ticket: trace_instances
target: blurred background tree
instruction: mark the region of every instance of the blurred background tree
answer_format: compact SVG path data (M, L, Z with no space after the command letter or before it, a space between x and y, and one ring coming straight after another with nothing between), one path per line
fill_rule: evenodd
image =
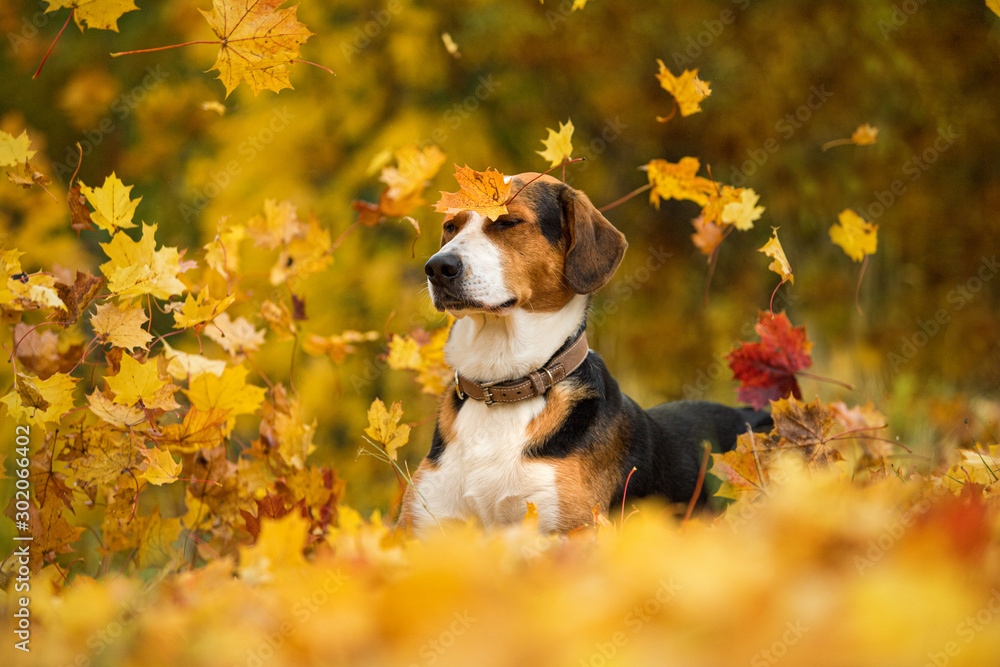
M690 242L695 204L667 202L657 212L640 196L607 213L631 243L615 282L595 297L591 339L627 392L644 404L687 397L735 402L734 383L722 357L739 341L753 337L750 327L777 282L759 248L776 225L797 278L781 288L778 303L814 340L814 371L854 385L853 391L805 379L803 393L881 406L905 442L937 448L968 437L962 420L975 414L974 429L996 421L1000 363L1000 279L997 266L1000 199L1000 19L980 1L819 3L771 0L669 2L597 0L574 12L570 1L303 2L298 17L316 34L302 48L303 58L335 69L336 76L303 64L292 68L292 90L254 96L244 85L229 96L207 70L217 49L209 45L110 59L108 53L211 38L201 14L207 1L144 2L117 22L121 33L68 27L37 81L31 76L65 18L65 10L44 15L45 2L11 0L0 6L0 129L17 134L27 128L58 203L39 190L0 185L0 221L5 247L26 251L26 270L52 265L91 270L104 258L93 237L76 240L63 198L83 146L80 180L97 186L113 171L143 197L136 218L160 224L160 240L199 259L223 215L240 224L262 211L266 199L289 200L336 238L354 222L353 199L378 200L378 155L411 144L438 143L451 163L512 173L546 168L537 153L548 128L573 119L575 154L589 159L567 169L567 180L601 206L647 182L639 167L654 158L698 157L717 182L754 188L767 212L750 233L734 235L723 244L705 304L707 263ZM415 214L424 230L411 257L412 227L394 221L355 230L336 250L333 264L301 289L309 317L302 328L325 336L351 329L399 334L446 324L428 305L422 266L436 248L440 216L426 208ZM361 509L389 506L397 483L384 464L356 455L372 397L403 401L407 420L418 424L402 453L412 466L428 449L436 403L405 372L386 369L384 337L338 363L299 354L294 380L306 413L319 421L317 460L334 462L348 482L346 502ZM853 305L859 267L829 242L828 228L847 207L879 225L879 244L860 289L861 316ZM658 124L674 102L654 78L657 57L675 73L696 67L714 91L699 114ZM246 243L236 313L262 324L259 309L265 298L290 303L288 287L268 284L270 260ZM287 379L293 343L270 339L255 361L273 380ZM820 147L865 123L881 129L873 146ZM430 191L456 189L446 166ZM458 51L450 53L441 34L449 33Z

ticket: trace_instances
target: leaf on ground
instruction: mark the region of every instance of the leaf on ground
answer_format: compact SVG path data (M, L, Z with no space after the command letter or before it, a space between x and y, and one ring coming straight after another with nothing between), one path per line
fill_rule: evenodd
M877 247L877 235L878 225L867 222L853 210L846 209L838 215L838 222L831 226L829 230L831 241L840 247L854 261L859 262L863 260L866 255L875 254Z
M761 311L755 329L762 340L758 343L745 343L725 357L736 378L740 383L738 398L761 410L769 401L781 399L790 395L801 399L801 393L794 373L812 365L810 354L812 343L808 341L805 327L793 327L784 312L771 317L768 313Z
M390 459L397 460L397 449L408 442L410 431L410 426L405 424L399 424L403 411L401 402L395 402L388 411L381 399L376 398L372 403L368 411L369 426L365 428L365 433L377 444L381 445Z
M736 449L727 452L711 454L712 466L708 472L722 480L723 486L716 495L722 497L735 499L764 490L766 481L761 479L761 472L767 473L758 463L764 438L756 434L743 433L738 436Z
M785 448L802 448L810 463L825 463L842 459L839 452L828 444L835 423L833 412L817 398L809 403L804 403L793 397L772 401L771 415L775 425L774 432L781 438L777 446Z
M678 76L674 76L662 61L658 58L659 71L656 75L662 88L673 95L678 105L681 115L685 117L701 111L700 103L711 94L710 82L698 79L698 69L690 70L685 70ZM657 121L664 122L669 118L657 117Z
M144 349L153 338L151 334L141 326L149 319L141 305L133 307L128 306L120 307L112 303L107 303L97 306L91 318L91 322L95 335L102 336L114 346L130 351L137 347Z
M81 30L85 28L110 30L118 32L117 21L123 14L138 9L133 0L45 0L49 3L45 11L52 12L64 8L74 9L74 21Z
M255 95L264 90L280 91L285 88L292 88L287 67L300 57L299 47L313 34L296 18L297 6L279 10L286 0L214 0L212 13L199 9L222 43L215 63L211 69L219 71L219 78L224 84L228 97L242 80L249 84Z
M571 119L568 119L567 123L563 124L560 120L558 132L550 128L547 128L548 134L547 138L542 140L545 151L535 151L549 162L551 167L555 167L564 162L571 157L573 151L572 138L575 129Z
M444 213L448 216L453 216L464 211L474 211L492 220L507 213L506 203L509 198L511 187L510 181L506 182L502 173L489 168L484 172L477 172L467 166L461 167L456 166L455 177L460 187L459 191L452 193L441 192L441 197L435 207L435 211Z
M773 237L762 247L757 251L762 252L773 260L768 268L782 278L782 282L786 281L794 283L794 276L777 235L777 228L773 228Z

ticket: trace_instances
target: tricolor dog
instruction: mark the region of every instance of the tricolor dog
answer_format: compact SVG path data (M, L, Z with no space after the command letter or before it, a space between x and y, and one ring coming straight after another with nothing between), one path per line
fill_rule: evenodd
M425 265L433 307L457 316L445 348L445 359L456 372L454 385L442 394L432 445L404 495L399 525L420 535L444 520L477 518L485 527L521 521L529 501L537 507L540 531L568 531L592 521L595 506L605 513L622 503L628 473L636 467L627 489L629 500L656 494L672 502L689 503L695 491L703 455L702 441L710 441L717 452L732 449L739 433L769 425L768 414L706 402L687 401L667 403L645 410L623 394L598 354L588 349L585 329L589 296L610 281L625 253L626 239L591 203L586 195L547 175L529 183L508 205L508 213L492 221L472 210L460 213L444 222L440 249ZM512 178L512 193L538 175L528 172Z

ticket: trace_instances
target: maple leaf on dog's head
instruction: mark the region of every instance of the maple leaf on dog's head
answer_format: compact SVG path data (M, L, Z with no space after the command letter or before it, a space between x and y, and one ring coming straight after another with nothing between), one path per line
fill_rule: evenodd
M461 167L456 166L455 177L460 186L460 191L453 193L441 192L441 197L435 207L435 211L443 212L450 217L467 210L477 212L493 221L507 213L506 202L508 201L511 188L511 181L506 182L502 173L489 168L484 172L477 172L467 166Z
M761 310L755 328L762 341L758 343L745 343L725 357L736 378L741 384L738 390L738 398L758 409L767 405L769 401L781 399L790 395L801 399L801 393L795 375L796 371L811 367L810 353L812 344L808 339L805 327L793 327L785 314L781 312L773 317Z
M69 8L74 11L73 18L82 31L86 22L86 28L95 28L118 32L117 21L125 12L139 10L132 0L45 0L49 3L46 12L51 12L64 8Z
M299 57L299 48L312 34L296 17L297 6L284 9L277 9L287 0L214 0L212 13L200 10L222 43L217 59L212 68L220 72L219 78L225 85L228 96L243 79L249 84L255 95L266 89L276 92L291 87L287 66Z

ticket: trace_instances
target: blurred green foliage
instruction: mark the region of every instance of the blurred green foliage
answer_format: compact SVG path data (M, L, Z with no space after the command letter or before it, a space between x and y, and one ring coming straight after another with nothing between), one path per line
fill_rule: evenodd
M707 265L690 240L694 204L669 202L656 211L639 196L607 213L631 243L615 282L594 298L593 344L626 390L644 404L690 396L735 402L734 384L722 358L738 341L752 338L751 325L777 282L759 248L776 225L797 279L778 293L793 322L808 326L817 372L854 385L854 392L805 379L803 392L860 404L871 399L890 415L896 433L917 444L965 438L963 396L995 398L1000 379L1000 242L1000 19L978 1L935 3L597 0L572 13L569 1L303 2L298 17L316 34L302 47L303 59L330 66L337 76L300 63L292 69L293 89L254 97L244 85L228 98L208 69L217 49L209 45L110 59L107 53L210 38L210 30L198 12L208 1L145 2L119 21L120 33L68 27L37 81L32 75L66 16L42 13L45 2L14 0L0 6L0 130L29 130L41 172L52 175L58 200L0 183L0 221L5 247L23 250L28 271L52 264L92 270L103 258L94 236L72 234L63 195L76 165L76 142L85 150L78 178L96 186L113 170L143 198L136 218L159 223L159 240L198 257L224 215L240 223L262 210L265 199L290 200L337 236L353 223L352 199L375 201L382 186L366 167L381 150L436 141L453 163L517 173L546 167L537 153L546 128L572 118L576 153L589 159L567 170L567 180L601 206L646 183L639 166L654 158L698 157L718 182L755 188L767 210L754 229L724 242L705 302ZM428 304L421 265L437 246L439 216L426 209L416 214L424 230L411 257L412 228L392 221L348 235L328 270L306 283L307 331L328 336L350 328L398 333L445 324ZM385 369L384 341L367 344L341 364L298 354L295 383L307 414L319 419L317 459L334 461L348 481L347 502L360 508L388 505L396 482L384 464L356 455L371 398L401 400L412 423L431 419L436 405L404 372ZM830 242L827 230L846 207L879 224L879 245L861 285L859 315L853 302L859 267ZM699 114L658 124L674 103L653 77L659 57L676 73L695 66L714 91ZM265 298L288 299L288 290L267 285L268 265L247 249L237 313L261 323L258 309ZM288 378L292 345L271 340L256 362L275 380ZM865 122L881 129L875 146L819 149ZM404 453L413 467L429 446L432 424L417 426ZM430 191L455 189L448 166ZM453 36L461 57L448 54L441 33ZM225 116L201 107L212 100L226 104ZM668 260L651 272L647 260L665 254Z

